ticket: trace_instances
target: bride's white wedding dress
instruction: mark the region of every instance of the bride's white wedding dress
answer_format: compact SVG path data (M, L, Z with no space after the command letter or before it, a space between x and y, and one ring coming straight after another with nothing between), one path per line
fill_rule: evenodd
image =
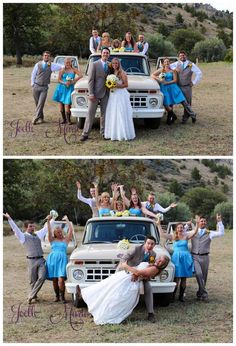
M124 319L130 315L138 303L140 292L140 285L143 284L142 281L131 281L132 274L122 270L101 281L96 284L92 285L81 290L82 296L88 307L88 311L93 315L95 324L120 324ZM139 269L143 269L148 266L148 262L142 262L135 268Z
M131 103L130 104L129 92L124 88L116 88L112 91L110 91L110 95L108 101L105 118L105 126L104 137L108 139L121 141L124 140L130 140L135 138L135 132L132 113L133 113ZM118 81L118 84L122 84L122 81Z

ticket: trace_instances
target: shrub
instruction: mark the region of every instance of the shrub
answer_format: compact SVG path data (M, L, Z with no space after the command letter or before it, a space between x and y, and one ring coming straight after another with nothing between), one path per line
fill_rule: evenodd
M163 35L159 34L154 34L150 35L146 35L147 40L149 43L149 54L150 58L156 58L159 56L169 56L176 55L176 50L173 44L169 41L164 38Z
M191 217L191 212L189 206L182 202L179 202L176 208L172 208L171 210L164 214L164 222L167 223L173 221L186 221L190 219ZM158 201L159 204L164 207L167 207L172 203L176 201L176 197L174 193L165 192L159 196Z
M231 48L229 48L226 53L225 56L224 61L229 62L233 62L233 49Z
M197 167L193 167L195 168L191 171L191 175L192 179L197 180L197 181L201 180L201 176L199 170L198 171Z
M197 58L205 62L213 62L217 61L224 60L224 59L226 52L226 48L222 40L217 38L211 38L203 41L199 42L196 43L192 52L194 58Z
M233 207L232 203L228 202L224 202L217 204L214 209L213 214L212 216L214 217L217 213L222 215L224 226L225 224L225 227L232 229L233 225Z
M181 183L180 185L176 179L172 179L169 185L169 192L172 193L173 193L178 196L182 196L184 192Z

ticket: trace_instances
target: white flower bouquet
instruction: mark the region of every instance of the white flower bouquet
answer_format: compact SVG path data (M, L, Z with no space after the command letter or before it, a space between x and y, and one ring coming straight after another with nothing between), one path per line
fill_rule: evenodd
M111 74L109 75L108 75L106 79L105 86L109 89L113 89L117 86L118 78L115 74Z

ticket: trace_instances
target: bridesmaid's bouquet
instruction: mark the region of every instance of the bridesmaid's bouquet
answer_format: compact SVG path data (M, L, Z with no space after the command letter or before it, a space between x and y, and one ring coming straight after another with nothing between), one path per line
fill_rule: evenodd
M124 250L128 250L130 246L130 244L128 240L126 239L122 239L124 240L119 241L117 247L119 249Z
M66 81L69 82L67 81L72 82L74 80L71 76L66 76ZM69 85L66 86L69 87Z
M107 76L105 84L106 87L111 90L112 89L116 88L118 80L117 76L115 74L111 74Z
M161 81L165 80L165 76L167 75L163 72L161 72L158 77L159 80Z

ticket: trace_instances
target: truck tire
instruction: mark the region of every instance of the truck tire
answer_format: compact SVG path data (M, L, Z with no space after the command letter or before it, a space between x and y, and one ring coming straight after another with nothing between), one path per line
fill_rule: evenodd
M146 127L151 129L155 129L159 128L161 120L161 118L148 118L144 119L145 128Z
M77 118L77 128L79 129L83 129L84 128L85 118Z
M157 305L164 307L168 306L170 304L172 297L172 293L164 293L160 294L153 294L153 296L154 304Z

